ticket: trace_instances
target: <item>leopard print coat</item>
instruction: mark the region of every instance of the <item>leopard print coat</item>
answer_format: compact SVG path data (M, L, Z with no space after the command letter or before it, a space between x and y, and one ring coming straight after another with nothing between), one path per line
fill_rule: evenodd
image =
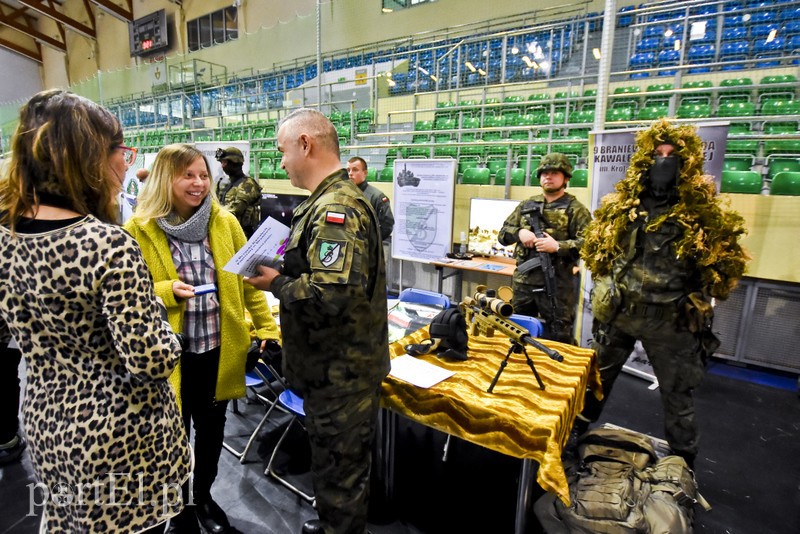
M13 335L24 354L28 373L23 406L24 429L29 439L32 464L39 482L37 502L45 502L43 529L49 532L138 532L160 524L180 510L180 487L191 472L191 454L173 391L167 380L179 358L179 348L168 325L161 319L150 276L136 242L120 228L88 216L55 231L12 236L6 227L0 227L0 343Z

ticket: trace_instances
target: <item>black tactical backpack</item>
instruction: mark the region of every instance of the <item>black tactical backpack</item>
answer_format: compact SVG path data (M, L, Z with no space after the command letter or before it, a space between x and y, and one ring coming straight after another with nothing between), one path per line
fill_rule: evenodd
M537 516L548 534L580 533L585 534L680 534L693 532L694 504L699 504L708 510L709 506L698 492L694 476L682 457L669 455L658 459L651 440L646 436L621 429L598 428L588 432L579 439L578 451L580 460L567 468L571 504L568 508L555 495L547 494L537 501L535 508Z

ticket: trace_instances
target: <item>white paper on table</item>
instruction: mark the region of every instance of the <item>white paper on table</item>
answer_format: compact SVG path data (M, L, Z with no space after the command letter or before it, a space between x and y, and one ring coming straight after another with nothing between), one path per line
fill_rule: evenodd
M403 355L392 360L389 375L393 377L404 381L421 388L429 388L438 383L454 375L456 373L437 366L409 355Z
M257 265L265 265L276 267L284 255L286 243L290 232L290 228L272 217L267 217L248 241L231 259L223 268L223 270L248 277L257 275Z

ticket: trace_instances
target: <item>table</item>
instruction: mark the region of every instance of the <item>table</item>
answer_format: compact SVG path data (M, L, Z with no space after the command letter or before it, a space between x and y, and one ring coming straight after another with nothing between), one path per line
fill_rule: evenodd
M514 259L495 259L476 257L471 260L467 260L443 259L430 262L436 269L438 273L438 292L442 293L443 285L443 281L452 276L456 276L457 280L454 292L454 301L461 302L461 289L464 271L470 271L491 274L496 274L512 276L516 268ZM444 274L445 268L454 271L448 274Z
M502 337L470 336L467 362L448 362L430 354L419 357L429 362L456 372L454 376L428 389L421 389L388 376L382 385L382 406L414 421L487 448L523 460L518 492L515 532L523 533L525 529L525 516L534 469L532 462L540 464L535 479L547 491L555 493L565 504L569 504L569 490L561 459L561 454L575 417L583 408L585 390L588 385L599 392L599 373L592 350L540 339L545 345L560 352L565 359L557 363L530 345L527 350L544 382L546 390L540 390L530 369L525 363L524 355L512 355L492 394L486 391L509 348L511 341ZM409 343L418 343L429 337L427 327L390 345L391 358L405 355L404 346ZM391 462L391 445L387 461ZM391 425L386 431L391 434Z

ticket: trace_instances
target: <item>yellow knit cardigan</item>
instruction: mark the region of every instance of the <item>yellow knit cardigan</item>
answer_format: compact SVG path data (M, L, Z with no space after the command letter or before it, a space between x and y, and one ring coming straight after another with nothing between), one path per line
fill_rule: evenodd
M251 338L256 336L261 339L280 339L279 331L269 309L263 292L244 282L241 276L225 271L222 268L246 241L245 235L236 218L213 200L209 224L209 242L215 266L220 306L220 330L221 350L215 398L219 401L239 398L245 395L245 361ZM183 331L184 301L177 301L172 289L173 283L179 279L170 251L166 234L153 219L146 221L133 217L123 226L137 241L153 278L156 294L166 305L169 323L175 332ZM170 379L180 399L180 365L172 373ZM245 317L245 306L250 313L252 321Z

